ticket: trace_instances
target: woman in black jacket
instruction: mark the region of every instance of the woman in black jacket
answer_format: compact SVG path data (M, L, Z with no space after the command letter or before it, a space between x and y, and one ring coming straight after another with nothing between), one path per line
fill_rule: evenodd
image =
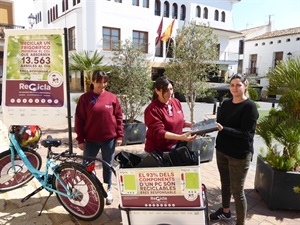
M210 221L222 220L231 220L230 203L230 199L232 194L235 201L236 215L236 225L244 225L245 223L247 208L247 203L244 191L244 185L246 177L253 154L254 150L253 144L257 120L259 115L255 103L247 97L248 81L243 77L239 75L235 75L231 77L230 84L230 91L232 95L232 98L224 100L217 115L217 125L219 130L216 141L216 150L217 164L220 176L221 183L222 203L222 207L218 209L215 213L210 214Z

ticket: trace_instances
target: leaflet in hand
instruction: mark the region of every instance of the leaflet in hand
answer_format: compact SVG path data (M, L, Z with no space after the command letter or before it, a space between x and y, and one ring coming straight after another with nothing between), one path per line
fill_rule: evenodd
M209 119L207 120L201 121L192 125L191 129L192 131L192 135L196 134L198 135L202 135L206 133L210 133L211 132L219 130L216 124L216 120L214 117L213 119Z

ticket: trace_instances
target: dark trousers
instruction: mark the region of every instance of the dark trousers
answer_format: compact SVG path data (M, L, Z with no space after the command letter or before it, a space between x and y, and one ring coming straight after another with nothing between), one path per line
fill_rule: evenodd
M246 177L250 164L252 157L252 153L249 153L245 159L237 159L226 155L219 151L216 151L217 163L218 169L220 174L221 184L222 200L222 204L223 208L230 208L231 193L233 197L235 202L237 225L244 225L246 217L247 209L247 202L246 197L244 191L244 185Z
M112 165L114 159L115 147L115 139L110 139L110 140L103 142L92 142L86 141L86 148L84 152L83 151L83 156L88 157L96 157L100 149L101 149L101 151L102 159L108 163L110 165ZM112 181L112 171L108 168L105 166L103 166L103 177L104 183L108 183L108 189L112 188L111 187Z

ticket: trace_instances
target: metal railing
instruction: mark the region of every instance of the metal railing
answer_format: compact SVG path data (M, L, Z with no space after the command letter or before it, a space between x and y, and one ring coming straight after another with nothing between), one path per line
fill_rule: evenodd
M257 75L258 73L258 68L257 67L253 67L251 68L246 68L246 75Z
M5 29L25 29L25 26L14 25L10 24L4 24L0 23L0 38L4 38L5 36L4 28Z

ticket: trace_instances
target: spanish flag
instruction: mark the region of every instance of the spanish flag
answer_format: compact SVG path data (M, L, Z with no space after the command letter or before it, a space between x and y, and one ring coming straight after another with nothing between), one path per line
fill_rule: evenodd
M164 42L168 41L172 34L173 27L174 25L175 19L173 19L173 20L166 30L164 32L161 37L161 41L165 41Z

